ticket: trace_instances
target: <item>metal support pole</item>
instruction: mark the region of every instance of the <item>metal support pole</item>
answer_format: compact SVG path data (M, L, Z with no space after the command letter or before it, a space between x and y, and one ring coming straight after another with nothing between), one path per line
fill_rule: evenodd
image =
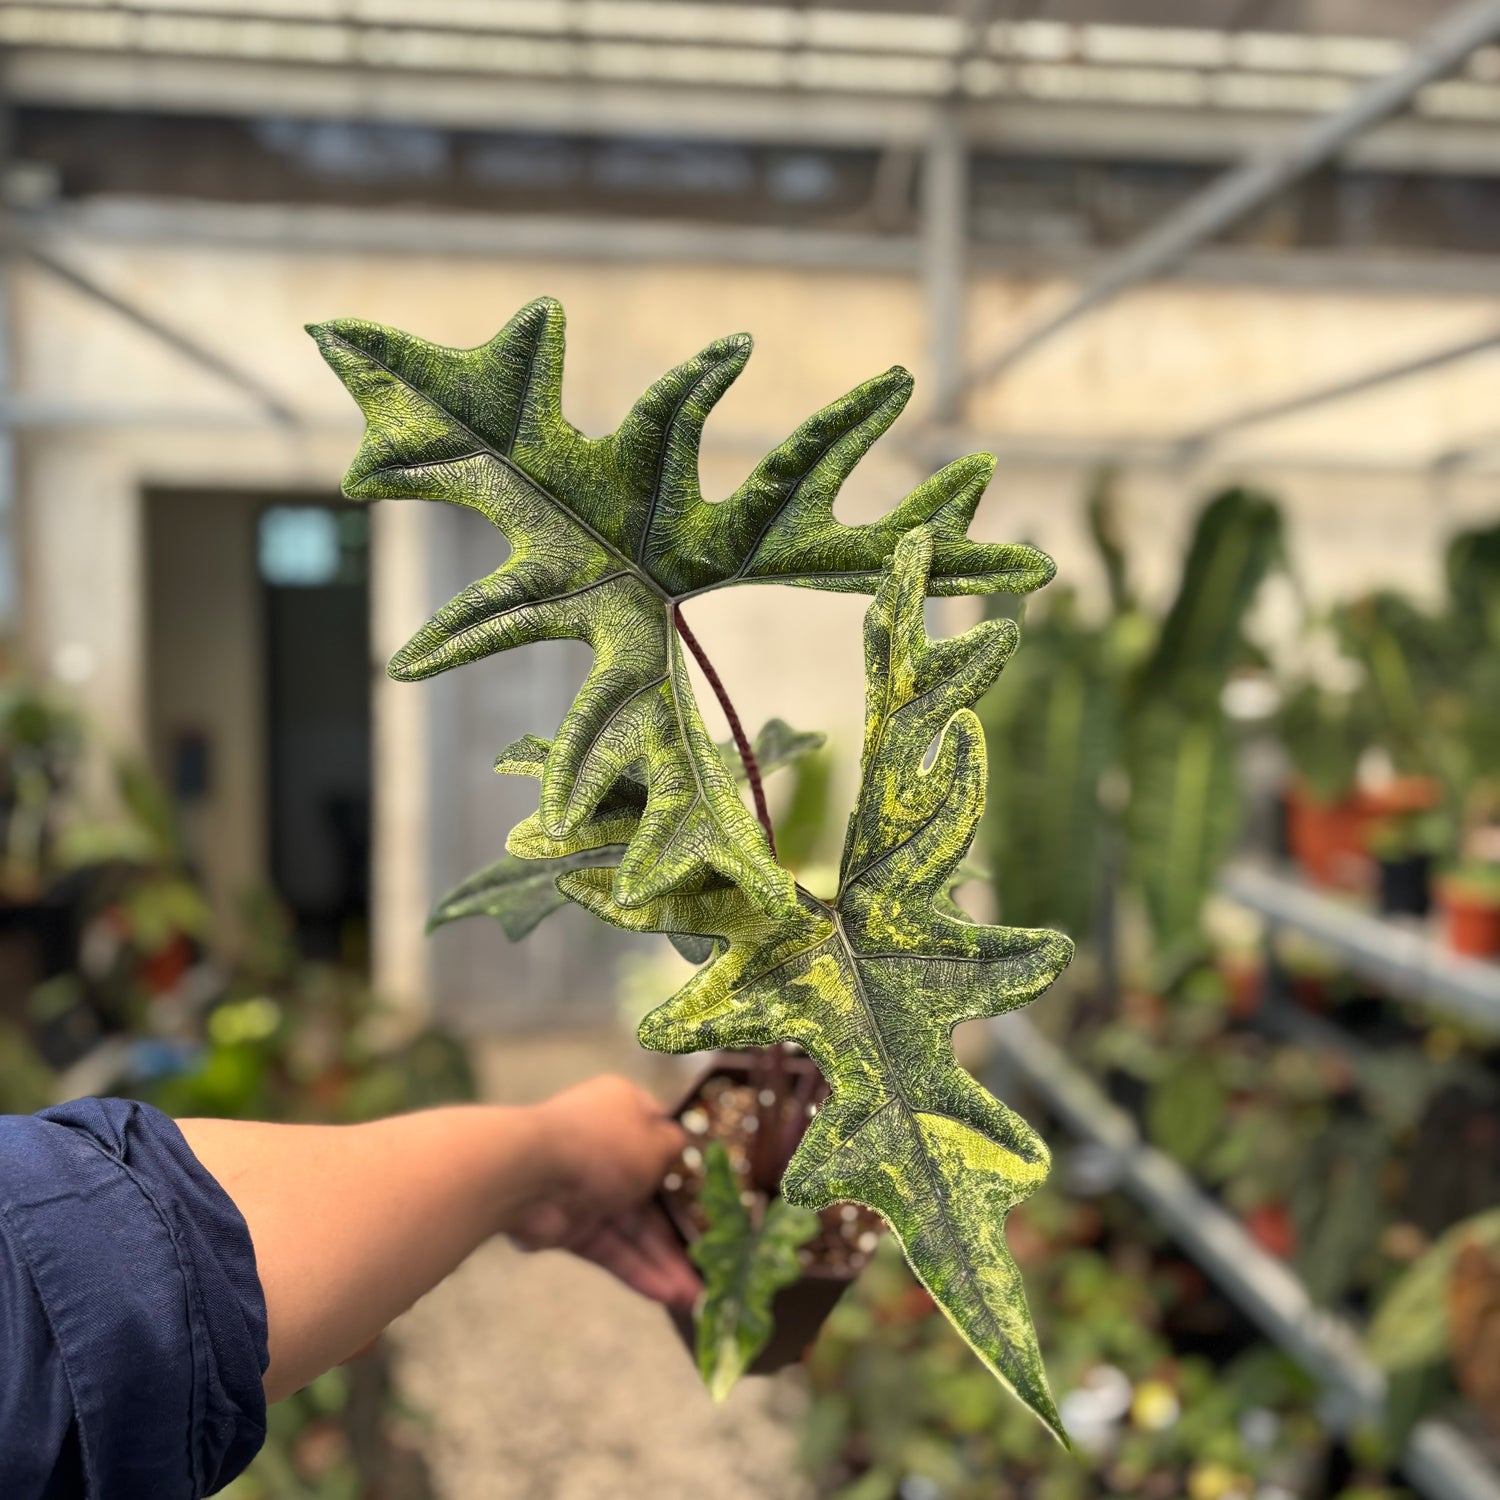
M1314 121L1280 149L1248 159L1221 176L1139 238L1108 259L1064 306L1021 334L964 378L965 388L987 381L1005 372L1061 330L1115 297L1120 292L1169 270L1193 250L1237 222L1295 182L1334 158L1349 142L1406 106L1421 88L1453 71L1476 49L1500 38L1500 0L1473 0L1450 13L1413 48L1405 64L1371 82L1344 106Z
M967 220L967 151L957 107L948 104L938 111L926 153L922 183L922 257L930 325L930 358L933 386L929 417L940 423L958 421L963 369Z

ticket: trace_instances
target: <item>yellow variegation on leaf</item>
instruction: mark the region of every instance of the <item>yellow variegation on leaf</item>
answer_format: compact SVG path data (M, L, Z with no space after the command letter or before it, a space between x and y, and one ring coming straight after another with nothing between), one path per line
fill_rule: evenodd
M922 619L935 543L924 527L900 541L866 618L867 715L859 797L848 827L837 896L827 903L798 888L794 912L766 912L737 887L712 880L629 909L616 902L608 869L580 869L559 878L561 891L622 928L717 938L723 950L640 1026L643 1045L666 1053L797 1042L813 1057L832 1089L782 1179L787 1202L815 1210L842 1199L879 1211L895 1231L916 1274L985 1364L1061 1438L1019 1272L1004 1242L1004 1220L1046 1177L1050 1154L1033 1130L957 1065L950 1034L961 1021L1000 1014L1034 1000L1072 956L1070 941L1053 932L978 925L950 900L982 811L986 772L983 735L971 706L995 680L1018 639L1011 621L989 621L956 638L931 641Z

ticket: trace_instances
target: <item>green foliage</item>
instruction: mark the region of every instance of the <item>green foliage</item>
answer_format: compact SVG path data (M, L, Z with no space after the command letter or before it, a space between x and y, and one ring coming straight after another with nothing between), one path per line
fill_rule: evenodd
M1444 876L1444 885L1450 892L1467 900L1489 904L1500 903L1500 864L1477 861L1469 861L1459 865Z
M1458 659L1453 688L1445 703L1433 705L1433 716L1442 722L1457 750L1457 761L1444 772L1451 779L1453 796L1459 803L1486 795L1492 806L1500 803L1500 529L1499 525L1458 535L1450 546L1447 561L1449 591L1447 621Z
M1224 1128L1228 1094L1215 1069L1204 1066L1202 1059L1183 1056L1155 1082L1148 1097L1146 1120L1149 1137L1156 1146L1169 1150L1190 1169L1200 1165L1219 1139Z
M1452 636L1441 619L1422 610L1405 597L1390 590L1381 590L1333 610L1331 622L1344 654L1362 667L1360 693L1366 739L1387 749L1400 770L1411 772L1437 771L1443 758L1443 746L1426 708L1434 693L1450 685L1455 663Z
M1500 1209L1494 1209L1454 1225L1425 1252L1388 1291L1378 1308L1368 1331L1367 1348L1371 1358L1384 1370L1399 1371L1446 1361L1450 1351L1448 1289L1458 1254L1465 1244L1474 1243L1489 1251L1500 1251Z
M1278 735L1299 777L1317 802L1331 804L1348 796L1355 790L1360 756L1373 739L1373 723L1366 698L1355 692L1338 690L1311 682L1298 683L1285 697L1278 716Z
M768 1342L773 1331L772 1304L778 1291L800 1279L801 1272L797 1250L819 1231L818 1215L774 1197L758 1225L741 1198L741 1189L725 1146L717 1140L708 1146L705 1157L705 1181L700 1201L709 1227L689 1253L704 1278L704 1292L697 1319L696 1356L699 1372L714 1399L721 1402Z
M1144 895L1157 945L1166 955L1193 945L1198 938L1201 905L1239 827L1240 802L1232 738L1220 701L1231 672L1248 658L1244 622L1267 574L1284 559L1280 514L1273 501L1254 491L1235 487L1216 496L1198 516L1178 589L1151 654L1128 697L1124 738L1130 797L1127 820L1130 871Z
M761 774L765 776L781 768L797 765L823 748L828 737L820 731L795 731L780 718L773 718L765 723L752 742L752 749ZM719 742L720 755L732 775L743 780L747 774L733 740Z
M625 929L663 932L703 968L641 1027L645 1045L668 1051L799 1041L833 1087L782 1182L789 1213L845 1199L867 1204L891 1221L923 1279L981 1356L1060 1435L1016 1268L1003 1243L1004 1216L1044 1178L1049 1154L1034 1132L959 1069L948 1038L957 1022L1008 1010L1037 996L1066 964L1072 946L1054 933L975 926L950 899L984 803L984 738L971 709L1016 646L1015 625L993 620L955 641L929 642L921 622L925 596L1033 590L1052 577L1052 561L1030 546L972 544L966 531L995 462L983 454L952 462L876 523L852 527L834 520L833 503L844 478L905 405L912 382L899 368L860 386L807 421L726 500L709 504L699 492L698 449L705 418L749 357L748 337L723 338L655 383L611 436L586 440L561 415L563 320L559 305L543 298L525 308L485 347L459 352L352 319L309 330L366 415L366 436L344 482L349 498L416 497L467 505L489 518L512 544L507 562L442 608L391 661L392 676L410 681L532 641L575 637L593 647L593 667L552 741L528 735L501 754L495 769L540 779L540 807L512 831L504 860L444 897L432 922L485 911L519 937L555 907L554 889ZM680 641L678 605L700 593L744 582L876 593L866 623L869 710L860 797L849 825L838 895L830 904L811 896L778 863L698 713ZM768 764L815 746L774 722L762 734ZM721 1384L733 1367L720 1312L704 1321ZM744 1237L725 1228L721 1250Z
M436 903L426 925L429 932L454 920L482 914L498 921L510 941L521 941L548 915L568 904L557 888L557 878L568 871L616 862L634 832L646 803L646 787L631 767L597 810L582 841L589 846L572 853L523 857L510 853L459 883ZM763 776L804 761L824 746L826 735L794 730L779 718L772 718L759 732L751 745ZM497 772L541 777L550 743L528 735L506 749L496 761ZM732 740L720 743L718 752L732 778L743 782L746 772ZM590 840L599 827L613 828L615 841L596 847ZM691 961L703 962L706 952Z
M1026 626L1026 648L1008 670L1006 692L989 695L982 708L986 731L998 752L991 757L988 793L991 816L985 821L983 838L993 865L1003 919L1025 925L1053 923L1079 938L1092 930L1104 827L1099 795L1101 780L1119 758L1119 681L1111 635L1080 620L1072 591L1058 591Z
M44 1108L52 1101L53 1075L22 1030L6 1021L0 1021L0 1114L28 1114Z
M853 1291L840 1302L807 1362L812 1401L804 1433L804 1463L814 1474L818 1494L837 1500L919 1494L937 1500L1087 1500L1096 1496L1249 1495L1255 1480L1312 1495L1327 1443L1312 1410L1312 1391L1283 1357L1261 1347L1220 1365L1176 1350L1166 1327L1181 1298L1184 1281L1152 1269L1149 1244L1117 1227L1111 1244L1080 1243L1101 1211L1095 1204L1070 1205L1048 1189L1025 1206L1026 1272L1036 1291L1042 1341L1078 1445L1065 1455L986 1380L896 1257L879 1252ZM1112 1220L1125 1217L1108 1199L1102 1207ZM1224 1474L1226 1483L1210 1486L1210 1472Z
M1116 473L1107 467L1096 475L1086 508L1089 530L1104 569L1111 611L1118 616L1134 608L1136 603L1133 586L1129 576L1124 543L1120 531L1119 514L1115 499Z
M22 681L0 682L0 890L13 898L32 898L41 887L50 860L54 815L82 745L82 727L75 713L50 693Z
M1281 719L1282 736L1298 772L1320 800L1333 801L1353 790L1358 759L1367 747L1385 750L1400 771L1435 776L1443 792L1445 820L1456 827L1465 817L1482 821L1500 800L1496 768L1500 766L1500 526L1458 534L1447 549L1447 597L1436 610L1387 588L1334 608L1327 618L1349 671L1350 681L1338 688L1305 680L1291 685ZM1451 827L1445 842L1455 842Z
M899 368L866 382L804 423L726 501L707 503L699 490L698 452L704 420L749 359L749 336L721 338L653 384L613 435L588 440L562 416L563 314L557 302L541 298L522 309L493 340L474 350L452 350L353 318L309 328L327 360L364 411L368 428L343 485L352 499L415 497L463 504L490 518L512 545L508 561L439 610L391 660L392 676L412 681L515 646L562 637L584 640L594 649L593 667L545 756L537 825L559 854L576 852L576 837L629 768L640 768L647 788L644 810L617 869L615 897L624 907L641 905L714 872L738 884L765 910L793 911L796 896L707 736L689 682L675 622L680 601L737 583L773 583L868 593L898 538L913 526L930 523L934 541L932 590L946 595L1035 588L1051 577L1051 562L1032 548L969 543L966 529L994 466L983 454L950 463L877 523L850 527L833 519L833 502L845 477L906 404L912 380Z
M1134 713L1129 732L1131 794L1127 821L1130 870L1143 893L1157 946L1158 968L1167 971L1199 945L1201 908L1218 870L1228 854L1240 825L1241 805L1232 732L1217 704L1185 709L1168 691L1149 699Z
M1178 589L1143 675L1146 692L1170 691L1200 708L1216 708L1223 684L1231 670L1249 656L1243 633L1244 621L1267 574L1284 559L1280 512L1274 501L1257 491L1235 486L1216 495L1199 514L1193 530Z
M1488 528L1461 533L1450 544L1446 560L1451 619L1454 630L1466 651L1474 653L1500 650L1500 524Z
M834 832L830 815L834 765L830 754L820 753L804 758L794 769L792 792L777 824L778 857L791 869L799 872L822 858L833 858L826 846Z
M984 736L971 706L993 682L1016 645L1017 629L1009 621L987 621L960 637L932 642L923 626L923 603L934 551L932 534L920 529L902 539L866 618L867 718L859 797L848 826L837 897L826 903L801 890L793 914L767 914L737 888L713 881L642 906L619 905L608 870L582 870L561 877L563 892L608 920L631 930L686 933L726 940L728 947L640 1026L642 1044L668 1053L796 1041L814 1058L832 1090L792 1159L781 1186L788 1202L816 1210L840 1200L866 1204L890 1222L917 1274L981 1359L1060 1435L1018 1272L1003 1239L1004 1217L1046 1177L1049 1155L1036 1133L957 1066L949 1034L963 1020L1000 1014L1035 999L1067 964L1072 944L1055 933L975 925L948 897L984 806Z
M1099 482L1089 500L1089 522L1107 579L1111 613L1097 625L1084 619L1074 594L1056 591L1027 627L1027 649L1018 660L1008 693L995 695L985 706L986 727L1000 749L991 767L989 842L1005 919L1057 923L1074 936L1087 937L1112 890L1115 842L1123 841L1126 876L1143 895L1162 962L1170 967L1197 943L1201 903L1238 827L1240 808L1232 737L1220 703L1229 674L1252 656L1244 635L1245 620L1266 575L1284 559L1279 511L1269 499L1249 489L1228 489L1209 501L1196 521L1176 595L1159 628L1141 608L1126 568L1108 481Z
M281 910L270 904L255 903L246 954L223 996L204 1017L204 1048L189 1068L142 1084L140 1094L168 1114L301 1122L353 1123L472 1097L476 1087L464 1047L456 1037L436 1029L418 1029L374 992L361 976L333 966L310 964L300 958Z

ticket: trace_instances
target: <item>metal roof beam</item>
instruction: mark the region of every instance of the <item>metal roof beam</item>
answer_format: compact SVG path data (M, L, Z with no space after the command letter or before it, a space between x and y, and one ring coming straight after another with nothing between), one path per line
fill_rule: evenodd
M1234 432L1329 405L1448 365L1500 346L1500 325L1470 338L1327 385L1316 387L1286 398L1241 409L1179 437L1172 446L1183 461L1196 459L1218 440Z
M279 427L299 426L298 414L264 384L207 345L161 320L153 312L114 292L16 230L14 226L0 218L0 254L24 257L57 279L144 332L155 340L247 396Z
M1407 105L1419 90L1454 70L1473 52L1500 36L1500 0L1471 0L1446 16L1411 52L1404 64L1361 89L1348 104L1314 121L1281 149L1247 160L1219 178L1105 263L1064 306L1022 333L965 378L965 389L984 383L1009 370L1053 336L1129 288L1164 273L1191 252L1335 156L1353 139Z

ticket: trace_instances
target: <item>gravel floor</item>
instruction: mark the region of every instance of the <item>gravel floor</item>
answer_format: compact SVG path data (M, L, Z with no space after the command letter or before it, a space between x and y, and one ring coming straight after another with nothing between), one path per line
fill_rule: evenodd
M559 1253L523 1257L504 1243L487 1246L392 1328L400 1387L431 1423L426 1449L441 1500L804 1500L811 1492L796 1470L796 1443L802 1399L797 1373L743 1382L722 1407L709 1401L665 1315L595 1269ZM679 1076L607 1034L485 1043L478 1057L485 1095L518 1102L603 1070L629 1071L667 1096L680 1087Z

